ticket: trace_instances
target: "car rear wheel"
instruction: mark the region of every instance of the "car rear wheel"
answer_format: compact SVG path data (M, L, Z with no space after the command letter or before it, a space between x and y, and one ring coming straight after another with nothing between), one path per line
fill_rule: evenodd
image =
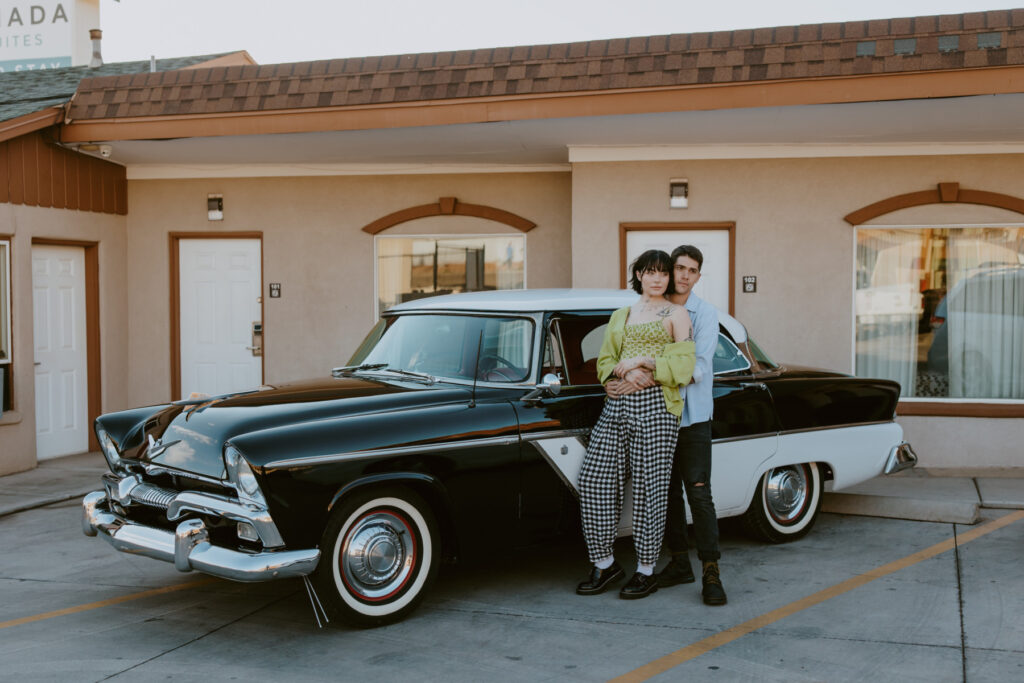
M321 544L321 560L314 576L318 592L336 615L349 624L360 627L379 626L402 619L416 608L437 573L440 551L436 521L429 507L419 495L403 488L389 488L357 493L343 502L331 516Z
M779 543L798 539L807 534L813 526L820 510L823 486L821 471L816 463L805 463L774 468L765 472L759 483L752 502L741 520L749 533L759 539L775 543Z

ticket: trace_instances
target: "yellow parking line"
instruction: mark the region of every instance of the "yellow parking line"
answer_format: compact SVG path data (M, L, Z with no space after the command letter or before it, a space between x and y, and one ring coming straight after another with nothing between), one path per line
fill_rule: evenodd
M131 594L68 608L6 621L0 623L0 629L6 628L76 613L139 599L205 585L218 580L212 577L206 578L186 583Z
M1024 518L1024 510L1008 514L1000 518L896 561L886 564L743 623L664 656L612 680L612 683L640 683L772 623L878 579L940 554L1013 523Z

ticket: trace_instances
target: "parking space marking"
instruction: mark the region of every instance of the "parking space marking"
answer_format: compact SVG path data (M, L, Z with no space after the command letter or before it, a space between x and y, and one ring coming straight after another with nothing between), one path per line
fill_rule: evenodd
M176 585L131 594L109 599L25 617L2 622L0 622L0 630L7 628L44 620L60 616L68 615L139 599L196 587L218 581L213 576L203 579Z
M1018 521L1024 518L1024 509L1004 516L964 533L955 536L918 552L876 568L731 628L708 637L613 679L610 683L640 683L770 624L803 610L893 573L940 554Z

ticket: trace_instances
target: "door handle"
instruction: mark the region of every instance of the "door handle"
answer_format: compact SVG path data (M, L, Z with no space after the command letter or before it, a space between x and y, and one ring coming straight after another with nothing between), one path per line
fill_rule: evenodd
M740 385L743 388L753 388L763 390L767 390L767 385L762 382L741 382Z
M34 366L38 366L42 365L42 363L37 361L38 362L34 362Z

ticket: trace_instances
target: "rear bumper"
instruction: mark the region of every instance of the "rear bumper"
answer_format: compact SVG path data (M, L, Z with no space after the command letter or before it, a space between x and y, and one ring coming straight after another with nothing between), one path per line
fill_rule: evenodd
M245 582L256 582L308 575L316 569L320 555L319 549L284 550L248 553L213 545L208 540L209 536L205 524L200 519L186 519L179 523L173 532L132 522L110 510L106 491L96 491L86 495L83 501L83 532L89 536L101 536L121 552L136 554L172 563L182 572L194 570L227 579Z
M883 473L887 475L891 474L914 467L918 461L916 454L908 442L904 441L892 448L887 459Z

